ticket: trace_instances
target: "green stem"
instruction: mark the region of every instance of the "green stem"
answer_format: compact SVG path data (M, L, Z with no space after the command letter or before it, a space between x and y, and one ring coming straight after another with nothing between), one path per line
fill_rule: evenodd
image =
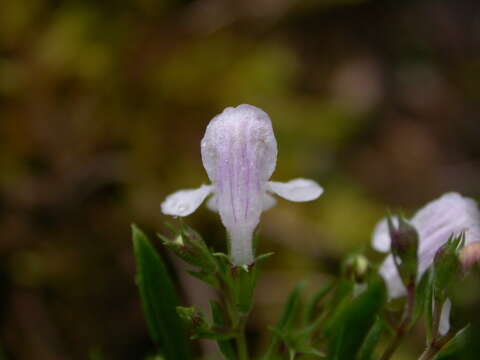
M442 304L438 299L434 299L434 310L432 316L432 332L431 339L430 343L434 343L437 339L439 334L439 328L441 313L442 308Z
M438 341L432 340L420 357L419 360L430 360L434 358L443 347L446 344L452 339L453 335L453 333L449 333Z
M235 305L234 294L233 296L232 290L225 279L220 276L219 279L221 286L221 293L223 296L222 300L225 306L225 309L230 320L231 327L234 327L236 335L234 340L236 345L237 353L237 360L248 360L248 344L247 344L245 331L248 314L240 314Z
M434 356L438 353L438 349L428 346L422 354L419 360L428 360L433 359Z
M442 302L438 299L434 299L434 311L432 317L432 335L431 339L428 343L426 348L419 359L420 360L428 360L432 359L453 336L453 333L451 332L446 335L442 337L439 337L439 330L440 322L442 307Z
M403 339L410 326L410 321L411 323L414 308L415 292L415 284L413 281L412 284L407 287L407 303L400 323L397 328L395 336L387 347L382 356L380 360L389 360Z
M238 328L238 334L236 337L236 344L237 350L238 360L248 360L248 348L246 340L245 329L246 321L246 317L241 319L240 320Z

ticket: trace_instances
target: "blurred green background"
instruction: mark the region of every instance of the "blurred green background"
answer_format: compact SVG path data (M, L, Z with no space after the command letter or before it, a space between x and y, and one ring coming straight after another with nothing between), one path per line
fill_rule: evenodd
M260 252L275 251L260 279L255 307L249 326L249 337L255 352L265 340L267 325L274 321L287 292L301 279L307 279L311 289L338 272L340 260L349 252L368 250L372 227L387 209L410 212L446 191L454 190L473 197L480 196L480 2L476 0L384 1L350 0L209 0L199 1L177 0L1 0L0 21L0 343L8 359L84 359L89 356L108 359L141 359L155 350L147 334L134 281L134 268L129 223L136 222L151 234L167 231L158 206L166 195L178 189L195 187L208 180L201 164L199 143L209 120L227 106L249 103L264 109L271 117L279 145L279 159L273 179L283 181L296 177L313 178L325 187L325 194L313 203L295 204L282 201L262 218ZM186 266L162 250L172 267L185 303L205 305L212 294L199 282L184 275ZM187 219L217 250L225 249L224 232L218 217L203 207ZM414 359L422 349L422 336L413 337L402 349L397 359ZM203 343L205 354L215 351L211 344Z

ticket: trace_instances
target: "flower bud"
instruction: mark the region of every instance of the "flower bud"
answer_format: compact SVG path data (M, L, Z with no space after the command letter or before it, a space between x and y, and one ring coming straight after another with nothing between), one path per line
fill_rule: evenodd
M346 276L350 278L354 281L361 284L364 280L370 268L370 265L367 258L363 255L357 254L347 258L344 264L344 272Z
M460 252L460 261L462 265L464 271L469 271L474 266L480 264L480 242L476 242L464 247Z
M202 335L209 332L210 327L204 315L198 308L194 307L186 307L178 306L176 309L178 315L183 321L189 330L192 334L192 338L197 338Z
M199 234L185 224L183 224L179 234L172 240L160 236L165 246L169 248L178 256L188 263L198 267L208 273L216 272L217 266L216 261L210 252L207 246Z
M391 240L391 250L394 262L400 276L404 285L407 287L415 283L417 276L417 268L418 258L417 254L418 246L418 234L416 228L400 217L396 218L395 224L389 216L387 219L390 238Z
M459 254L464 245L465 237L464 233L461 233L458 237L451 236L447 242L438 249L435 255L433 263L433 281L432 283L435 297L438 299L444 300L448 297L447 293L458 277L460 275L461 265Z

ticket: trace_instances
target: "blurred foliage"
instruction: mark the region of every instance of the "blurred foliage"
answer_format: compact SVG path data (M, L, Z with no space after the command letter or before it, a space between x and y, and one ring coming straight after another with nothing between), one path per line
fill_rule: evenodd
M226 106L249 102L270 113L279 144L279 160L274 179L283 180L298 176L314 178L324 186L327 192L316 202L293 207L284 201L262 217L260 252L275 251L259 281L257 299L248 333L254 349L268 340L260 330L275 321L289 289L301 279L308 279L311 292L320 281L336 273L346 252L368 248L373 225L389 208L411 210L445 191L453 189L478 199L480 192L480 116L480 3L475 0L383 0L254 0L122 0L2 0L0 15L0 229L0 341L8 359L83 359L90 353L92 358L137 359L153 353L134 284L134 264L128 226L133 220L153 232L164 228L158 205L169 192L208 181L200 161L199 142L209 120ZM225 249L223 229L217 216L204 209L188 219L216 249ZM208 290L197 281L182 278L181 271L176 271L185 302L207 305ZM424 344L413 342L404 347L397 359L411 359L420 352ZM172 259L169 266L177 270L185 266ZM207 354L212 350L201 344Z

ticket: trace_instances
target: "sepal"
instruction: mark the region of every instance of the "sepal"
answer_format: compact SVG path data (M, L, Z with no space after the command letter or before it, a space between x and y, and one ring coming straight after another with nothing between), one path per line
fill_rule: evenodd
M256 283L256 273L255 264L248 266L244 265L231 267L228 276L230 280L233 292L236 307L241 316L246 316L250 311L253 300L253 294Z
M452 291L452 288L461 274L462 268L459 256L460 252L464 246L465 242L465 234L463 233L457 236L451 236L447 242L437 250L433 261L432 280L433 294L435 301L443 303Z
M233 297L235 308L240 314L240 316L246 316L250 311L252 305L254 289L255 289L259 268L264 261L274 253L267 253L258 256L252 264L237 266L232 264L229 257L223 253L213 253L219 265L219 272L223 283L219 286L226 286Z
M416 228L399 216L395 222L389 217L387 217L387 221L391 242L391 251L396 268L404 285L407 289L415 284L417 276L418 262L418 249L419 237Z
M185 223L181 223L180 228L176 229L176 235L171 239L167 238L162 235L158 234L157 235L162 241L164 245L170 249L178 256L186 262L201 269L204 273L214 273L217 269L217 264L209 249L199 234Z
M207 333L209 330L209 325L204 314L197 308L193 306L191 307L186 307L178 306L176 309L177 313L191 333L191 339L199 338L203 333Z
M222 327L209 323L205 315L196 306L186 307L178 306L176 309L179 316L191 333L190 339L201 339L199 338L214 339L224 341L232 338L236 335L235 332L225 327Z

